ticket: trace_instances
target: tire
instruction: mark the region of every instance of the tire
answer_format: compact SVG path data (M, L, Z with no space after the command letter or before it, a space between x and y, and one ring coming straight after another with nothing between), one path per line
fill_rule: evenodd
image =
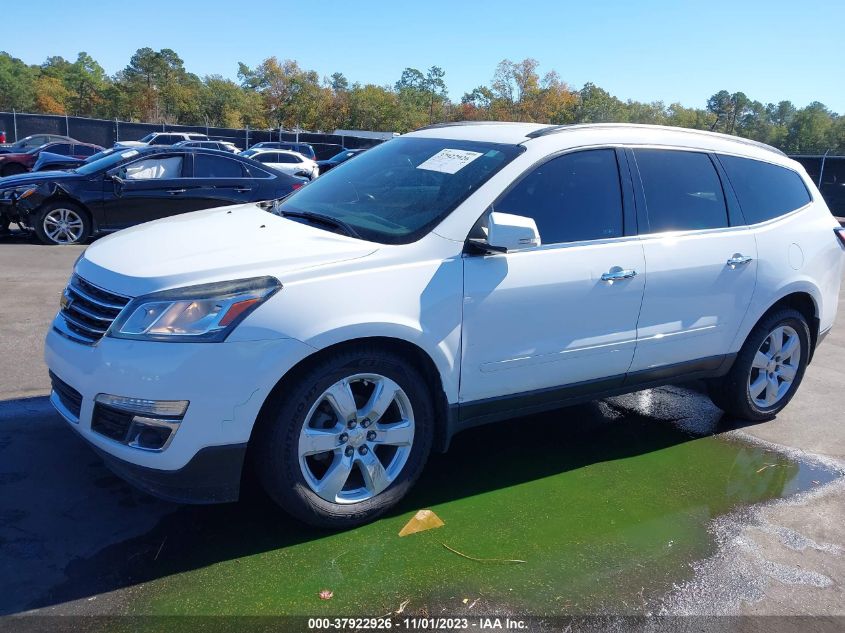
M45 205L37 214L33 226L36 234L40 241L49 245L61 245L78 244L83 242L91 236L91 222L87 213L80 206L68 201L60 200Z
M3 168L2 173L3 177L21 174L27 173L27 169L21 165L14 163L10 163Z
M811 339L809 327L804 316L794 309L782 309L766 317L751 331L728 374L722 378L708 382L708 389L711 400L728 414L737 418L754 421L770 420L789 403L801 383L809 358ZM779 338L784 352L778 352L775 342ZM794 339L800 347L796 350L792 347Z
M431 392L425 379L411 364L399 355L372 346L363 346L343 351L318 363L297 377L269 409L261 427L256 448L256 468L259 479L270 497L291 515L312 526L334 529L350 528L374 520L402 499L418 479L430 453L434 431L434 410ZM369 404L381 401L382 413L366 416ZM387 396L382 400L373 397L377 393L395 394L386 409ZM343 406L344 399L350 392L354 399ZM327 444L314 444L314 437ZM380 470L373 461L381 463Z

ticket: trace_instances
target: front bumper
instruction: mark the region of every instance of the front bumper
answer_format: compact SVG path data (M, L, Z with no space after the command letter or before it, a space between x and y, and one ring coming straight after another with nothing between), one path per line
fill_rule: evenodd
M51 329L45 343L45 359L50 371L81 396L78 417L64 406L54 391L51 401L63 417L102 456L113 471L148 492L173 500L205 503L237 499L244 453L261 406L279 379L293 366L315 350L298 340L284 338L255 341L212 343L166 343L123 340L105 337L92 347L73 342ZM99 393L153 400L188 400L190 404L170 444L160 452L148 451L122 444L91 429L95 398Z

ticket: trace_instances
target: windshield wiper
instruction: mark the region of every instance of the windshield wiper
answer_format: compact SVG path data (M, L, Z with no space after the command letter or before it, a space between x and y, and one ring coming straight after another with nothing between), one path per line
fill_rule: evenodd
M333 217L317 213L306 211L278 211L284 217L302 218L318 224L326 225L340 230L347 235L355 238L362 239L356 230L346 222Z

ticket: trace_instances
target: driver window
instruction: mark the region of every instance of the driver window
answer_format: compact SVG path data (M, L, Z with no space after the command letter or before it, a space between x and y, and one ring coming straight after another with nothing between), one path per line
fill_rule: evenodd
M521 180L493 206L495 211L530 217L536 221L542 244L548 244L611 238L623 236L623 217L622 194L616 157L614 149L599 149L568 153L545 162Z
M125 172L120 177L129 180L168 179L181 178L182 172L182 156L177 157L157 158L142 159L124 167L121 171Z

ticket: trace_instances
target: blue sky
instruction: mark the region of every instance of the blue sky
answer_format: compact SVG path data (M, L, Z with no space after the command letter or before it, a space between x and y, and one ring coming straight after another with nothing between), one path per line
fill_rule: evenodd
M423 2L355 0L280 1L182 0L102 3L39 0L3 3L1 49L30 63L40 63L50 54L73 58L80 49L89 52L110 74L124 67L137 47L174 48L185 61L187 69L199 75L218 74L235 79L238 60L252 66L269 56L294 59L325 76L340 70L352 81L393 84L406 66L424 69L434 64L444 68L451 97L456 99L477 85L488 83L499 60L533 57L540 62L540 73L554 69L575 89L590 80L623 99L678 101L687 106L703 107L707 98L720 89L744 91L749 97L765 102L789 99L800 107L816 99L839 113L845 112L845 82L842 75L842 28L845 23L845 1L721 0L536 1L522 2L491 0L484 2L427 0Z

